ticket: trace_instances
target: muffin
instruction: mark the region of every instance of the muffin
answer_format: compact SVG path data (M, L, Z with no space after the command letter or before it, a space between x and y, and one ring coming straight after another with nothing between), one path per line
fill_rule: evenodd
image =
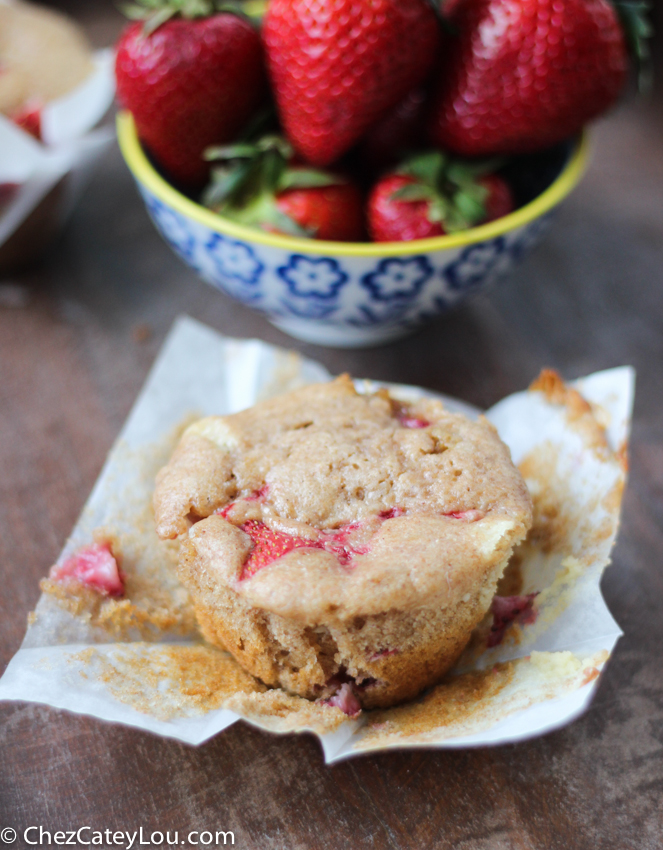
M38 110L46 104L70 92L86 79L93 71L92 53L80 28L63 15L49 8L16 1L0 4L0 111L33 132L38 128L30 125L30 120L38 123Z
M523 539L531 524L532 510L528 490L493 427L483 418L475 422L446 410L438 400L424 399L405 405L384 390L362 395L347 375L328 383L309 386L230 416L205 418L187 429L168 465L159 472L154 498L157 533L163 538L180 538L179 574L192 596L202 634L211 643L228 649L242 666L267 684L310 699L326 701L353 715L361 708L387 707L409 699L439 680L458 658L475 627L485 615L514 546Z

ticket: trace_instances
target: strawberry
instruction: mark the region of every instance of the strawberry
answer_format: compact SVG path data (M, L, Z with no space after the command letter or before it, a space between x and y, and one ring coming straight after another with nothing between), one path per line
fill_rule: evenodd
M292 164L293 150L287 141L275 135L266 135L253 144L249 142L211 149L206 153L207 158L219 160L224 164L214 169L211 184L203 195L203 202L209 207L231 219L270 231L335 241L358 241L364 238L362 195L357 187L342 176Z
M259 570L297 548L322 549L335 556L341 566L352 566L355 556L367 554L369 548L366 541L362 542L354 536L362 530L362 523L352 523L330 532L323 532L318 539L314 540L298 537L282 532L274 531L263 523L255 520L250 520L238 526L251 537L253 547L243 567L241 578L244 579L253 576ZM400 509L394 509L394 512L388 512L380 519L386 519L400 514ZM376 528L368 528L369 536Z
M413 429L422 429L430 426L430 421L417 417L409 416L404 414L398 417L399 424L403 427Z
M470 509L471 510L459 511L454 511L444 514L444 516L448 516L460 520L467 522L475 522L483 519L485 515L484 512L478 510Z
M513 210L514 204L510 188L503 178L493 172L496 163L463 163L448 157L437 151L417 155L402 166L398 172L386 175L373 187L368 200L368 228L372 240L377 242L404 241L433 237L465 229L504 216Z
M148 18L145 23L133 23L126 28L117 45L116 70L118 99L122 105L133 113L139 136L171 179L187 188L201 187L209 175L209 164L201 157L206 147L231 141L249 120L266 95L266 82L260 38L253 26L244 18L228 13L213 14L217 0L136 0L142 5L130 6L131 16Z
M358 717L361 711L361 705L354 692L351 684L346 682L339 685L337 691L330 697L322 701L322 704L338 708L344 713L352 718Z
M39 100L30 100L19 109L11 114L11 120L18 126L41 142L41 116L44 103Z
M429 217L430 202L426 200L400 200L398 196L407 186L416 186L417 182L414 177L402 174L390 174L378 181L369 196L367 204L368 231L373 242L409 241L443 235L444 231L439 221L431 221Z
M316 542L303 538L296 537L282 532L274 531L264 524L253 519L242 524L240 528L251 537L253 547L243 567L241 578L244 579L252 576L259 570L297 548L307 547L312 548L320 548Z
M439 39L436 15L427 0L373 0L369 3L345 0L271 0L263 23L263 36L269 70L282 124L286 134L299 154L315 165L328 165L340 157L379 119L425 79L432 67Z
M528 152L551 146L579 132L583 125L613 104L624 85L628 68L626 40L616 10L607 0L489 0L455 0L448 19L459 35L450 41L449 50L432 113L429 138L436 145L466 156L487 156Z
M323 533L320 542L321 547L335 556L341 566L352 566L356 556L368 553L369 547L365 538L367 532L370 538L376 527L372 528L367 524L360 521L343 526L334 531Z
M280 192L276 198L276 204L279 210L306 231L317 239L336 241L362 241L364 237L363 212L363 199L360 191L354 183L346 182L322 187L296 188Z
M487 647L493 647L499 645L502 641L508 627L512 622L516 621L522 624L530 624L536 621L537 614L532 605L539 592L535 592L526 595L505 597L495 596L492 601L491 610L493 617L493 623L487 639Z
M62 563L51 568L49 576L52 580L60 582L70 580L79 582L104 595L117 596L122 596L124 592L123 580L116 560L108 543L97 543L81 549Z

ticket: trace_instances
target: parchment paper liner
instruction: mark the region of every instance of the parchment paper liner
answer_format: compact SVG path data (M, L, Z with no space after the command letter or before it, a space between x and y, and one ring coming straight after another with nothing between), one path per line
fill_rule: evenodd
M0 681L0 698L34 701L134 726L191 743L200 743L241 718L261 728L279 732L311 730L319 736L328 762L370 750L415 746L456 747L495 744L525 739L565 724L588 707L599 673L621 633L601 597L599 582L616 535L625 473L625 456L635 376L629 366L600 372L575 383L576 393L554 383L506 398L488 412L533 489L537 513L535 529L519 554L523 594L539 590L535 623L511 626L501 644L487 651L485 641L489 621L479 628L453 676L412 703L349 720L338 710L268 689L242 671L227 654L200 644L186 593L174 578L175 545L157 542L149 506L154 474L168 456L182 426L194 416L237 411L265 397L330 376L321 365L260 342L230 340L184 316L176 322L59 560L87 543L103 528L120 542L129 599L115 603L92 592L72 594L47 581L21 647ZM476 416L475 409L447 398L448 406ZM426 392L417 388L399 387L401 396Z

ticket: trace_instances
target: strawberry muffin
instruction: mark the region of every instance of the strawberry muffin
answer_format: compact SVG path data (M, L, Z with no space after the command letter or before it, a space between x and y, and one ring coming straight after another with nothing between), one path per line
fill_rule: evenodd
M0 111L37 135L39 109L47 103L68 93L85 80L93 71L92 53L80 28L62 14L41 6L12 0L8 3L0 2Z
M363 708L385 707L407 700L439 680L458 658L478 622L484 617L514 546L523 539L531 523L531 502L526 486L494 429L484 418L476 422L447 411L438 400L423 399L407 406L384 391L362 395L347 375L332 382L309 386L230 416L205 418L188 428L168 465L159 473L154 499L157 529L162 538L181 538L179 576L192 595L204 638L232 653L239 663L266 684L338 706L351 716Z

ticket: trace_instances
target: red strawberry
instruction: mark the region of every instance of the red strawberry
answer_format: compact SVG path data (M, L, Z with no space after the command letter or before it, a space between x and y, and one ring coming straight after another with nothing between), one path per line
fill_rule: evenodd
M493 647L499 645L502 641L508 627L512 622L517 621L523 624L530 624L536 621L537 614L532 605L539 592L535 592L526 595L505 597L495 596L492 601L491 608L493 615L493 623L487 639L487 647Z
M375 242L408 241L443 235L444 231L439 221L431 221L429 217L429 200L398 200L398 192L408 185L418 185L414 177L402 174L391 174L377 182L368 198L368 228L371 239Z
M276 200L277 207L305 230L314 234L316 239L336 241L361 241L364 237L363 212L363 200L360 190L352 182L322 187L304 188L286 190L277 195Z
M209 173L209 165L201 157L206 147L231 141L244 126L265 97L266 87L260 36L248 21L234 14L224 13L210 15L214 8L213 0L200 0L194 4L175 0L140 0L147 8L142 13L159 15L150 19L153 23L170 18L151 30L142 23L134 23L125 30L118 44L116 62L117 91L119 102L133 113L140 138L172 179L186 186L198 187L203 185ZM188 7L193 7L191 18L185 17Z
M244 579L252 576L259 570L297 548L307 547L312 548L321 548L313 541L272 530L261 522L250 520L239 527L250 536L253 543L253 547L243 567L241 578Z
M484 222L489 222L507 215L514 210L514 200L512 192L507 182L500 176L496 174L489 174L479 178L478 182L487 192L484 202L485 210L485 217Z
M409 416L405 414L398 417L399 424L403 427L413 429L422 429L430 426L431 423L427 420L417 417Z
M10 116L13 122L41 142L41 115L44 104L39 100L30 100Z
M514 204L510 187L498 174L490 173L495 163L463 163L446 157L440 152L432 152L414 157L396 173L389 174L376 183L368 199L368 228L372 240L378 242L407 241L438 236L468 228L504 216L513 210Z
M459 34L451 43L433 113L430 134L432 143L466 156L479 156L522 153L545 148L576 134L586 122L603 112L616 100L625 82L628 60L625 38L615 8L606 0L457 0L448 19Z
M335 241L358 241L364 239L363 200L358 187L341 176L290 164L294 153L288 142L278 136L268 135L253 143L247 142L208 150L206 157L221 160L224 164L213 171L212 182L204 194L203 200L206 205L228 218L270 231Z
M421 83L431 70L439 40L438 24L432 6L425 0L373 0L369 3L348 0L271 0L264 20L263 35L270 74L282 124L295 149L306 159L317 165L328 165L347 151L375 121L401 101L409 91Z
M62 563L51 568L49 576L52 580L60 582L68 580L73 580L81 583L105 595L122 596L124 592L123 580L115 558L108 543L102 543L88 546L81 549Z
M322 702L326 705L339 708L344 713L352 718L356 718L361 711L361 705L354 692L350 683L346 682L339 685L337 691L330 697Z
M242 569L241 579L249 578L259 570L297 548L323 549L336 557L341 566L352 566L355 556L366 554L370 549L365 541L353 540L354 535L359 532L361 537L362 523L351 523L332 532L323 533L318 540L314 540L293 536L283 532L274 531L260 521L249 520L239 527L252 538L253 547ZM399 515L400 509L385 513L384 519ZM368 528L369 535L374 529Z

